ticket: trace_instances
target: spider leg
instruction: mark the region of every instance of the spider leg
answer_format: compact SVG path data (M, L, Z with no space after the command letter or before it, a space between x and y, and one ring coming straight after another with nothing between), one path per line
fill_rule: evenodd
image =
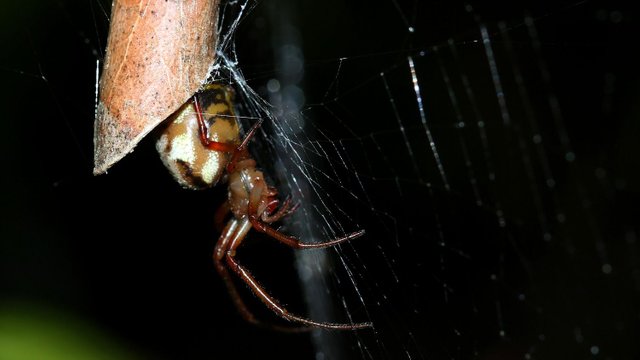
M222 278L234 304L240 314L248 323L259 324L259 322L248 308L242 299L236 287L231 278L231 276L223 260L233 239L236 239L240 235L244 236L249 229L239 229L239 223L236 219L232 219L227 225L224 230L215 247L213 258L216 270ZM242 235L242 230L244 230L244 235Z
M251 128L247 133L241 144L236 148L227 166L227 173L231 173L235 168L236 163L244 157L249 157L248 152L246 149L249 142L253 137L258 129L261 125L263 121L261 117Z
M284 234L261 221L256 216L250 216L250 220L253 228L270 236L278 241L295 249L300 249L321 248L334 246L343 242L357 238L365 234L365 230L360 230L343 237L319 243L304 243L292 236Z
M321 322L315 321L289 313L276 299L269 295L266 291L250 273L250 272L235 260L235 249L241 242L246 232L241 236L236 235L231 242L230 247L226 253L225 260L230 269L238 275L249 287L256 296L272 311L279 316L286 320L306 325L311 327L315 327L338 330L351 330L368 328L372 327L372 323L368 322L366 323L344 324ZM236 305L240 304L244 312L243 315L248 321L253 322L257 321L248 310L244 304L240 299L234 286L232 295L235 299ZM246 225L241 227L251 229L251 223L245 220ZM225 272L228 277L228 273L225 268ZM229 278L228 282L231 282Z
M210 140L208 136L208 131L203 115L199 101L197 95L192 97L192 101L195 108L195 111L198 122L199 133L200 139L203 145L209 149L212 150L228 153L235 153L237 146L231 143L224 143Z
M291 314L266 292L244 267L241 266L234 258L236 248L240 245L251 228L251 223L245 219L241 221L234 219L228 223L215 248L214 253L214 261L216 269L222 278L232 298L233 302L240 314L247 322L281 331L290 332L294 332L309 331L316 327L331 329L350 330L371 327L371 323L353 324L338 324L318 322L310 320ZM306 325L302 327L287 327L263 323L256 319L244 302L237 288L231 279L231 275L227 268L228 265L250 288L268 308L285 319L294 322ZM226 260L226 266L222 259Z
M364 323L346 324L328 323L315 321L291 314L262 288L261 286L244 267L237 262L233 256L227 255L226 260L229 267L249 286L256 296L258 296L268 308L281 317L289 321L296 322L310 326L328 329L343 330L349 330L369 328L372 328L372 323L368 322Z
M224 143L210 140L208 136L208 130L204 119L202 109L196 94L192 99L198 123L199 133L201 141L205 146L211 150L221 151L222 152L233 153L234 157L245 149L259 127L260 127L264 119L259 119L252 127L244 138L242 143L238 146L236 144Z
M197 119L201 143L210 150L213 150L232 154L227 166L227 171L228 173L232 172L237 162L243 158L248 157L248 153L246 150L247 145L263 122L262 117L255 123L247 133L241 144L237 145L233 143L225 143L214 141L209 139L209 133L203 115L202 109L197 95L192 96L192 102L194 106Z
M261 220L265 223L270 223L275 222L293 212L298 208L298 203L291 208L291 199L287 198L280 208L275 213L271 214L265 213L261 216Z
M360 230L343 237L319 243L304 243L294 237L285 234L273 228L266 223L270 222L259 219L262 215L257 211L259 202L260 204L265 187L255 186L249 190L249 201L247 211L249 220L255 229L295 249L321 248L333 246L346 241L357 238L363 235L366 231ZM279 212L272 216L278 219L284 215ZM270 215L266 217L269 219Z
M249 142L254 135L257 130L261 125L263 123L263 119L261 117L250 129L245 136L242 143L237 147L238 151L240 151L244 150L247 146Z

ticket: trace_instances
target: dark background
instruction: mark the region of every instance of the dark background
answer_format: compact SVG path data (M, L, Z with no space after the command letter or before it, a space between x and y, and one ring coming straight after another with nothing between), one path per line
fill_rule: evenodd
M330 109L340 120L320 121L318 127L345 146L364 185L345 173L346 183L364 201L348 202L328 183L326 190L370 234L369 240L344 249L347 258L354 259L368 314L349 295L344 295L358 319L369 315L377 326L377 333L338 333L345 358L524 358L637 358L639 270L637 240L639 188L637 33L639 15L620 3L599 1L476 5L471 13L460 2L396 2L342 1L290 3L270 0L259 3L243 22L236 36L240 65L251 86L259 90L275 73L273 7L287 8L301 36L306 61L304 86L309 104L325 101L343 56L337 101L311 107L308 116L321 119ZM308 335L279 333L250 326L239 319L209 257L217 236L210 219L225 193L224 187L201 193L179 189L157 159L152 140L145 140L105 176L91 176L96 57L101 59L107 34L109 3L88 1L3 2L0 12L1 139L0 302L3 314L53 312L41 321L63 328L75 318L140 358L276 357L281 358L312 358L316 352ZM498 181L490 184L478 139L468 143L484 204L478 207L471 192L439 63L455 70L446 42L451 38L458 45L464 69L472 79L485 120ZM487 25L492 37L514 123L522 125L523 138L530 139L525 108L518 102L520 89L508 75L512 63L520 65L557 185L549 196L537 169L534 180L526 177L515 127L503 130L484 52L479 42L479 22ZM294 312L305 313L291 252L268 241L251 241L241 258ZM414 56L431 123L452 190L445 189L422 133L405 57ZM378 75L385 72L416 151L419 174L414 173ZM547 105L552 93L556 94L576 161L565 161L566 149ZM543 60L536 59L524 21L531 14L542 44ZM531 197L531 183L537 189L547 224L543 228ZM511 41L507 43L498 30L498 21L505 21ZM506 227L499 227L495 214L499 205L505 212ZM539 72L542 60L549 69L550 82L545 82ZM417 31L408 34L398 7ZM382 150L366 139L377 134ZM456 94L462 99L465 89L454 84ZM385 154L393 165L390 169L379 155ZM459 105L464 114L472 113L468 105ZM402 280L395 282L389 268Z

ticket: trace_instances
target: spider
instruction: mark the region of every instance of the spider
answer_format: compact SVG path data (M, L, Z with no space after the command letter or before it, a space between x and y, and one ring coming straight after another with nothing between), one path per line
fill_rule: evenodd
M297 209L288 198L280 207L276 189L268 185L262 172L256 168L256 162L249 154L247 146L261 124L261 119L249 130L242 142L237 118L234 111L234 91L230 86L214 83L207 85L171 117L156 145L163 162L175 178L183 187L191 189L202 189L214 186L221 180L228 182L228 198L216 212L215 221L220 226L229 213L233 214L223 230L214 250L213 257L216 269L224 281L234 303L242 317L250 323L261 324L247 307L232 280L230 271L237 275L266 306L277 315L288 321L300 324L304 327L343 330L353 330L373 327L369 322L348 324L321 322L292 314L267 292L253 276L235 257L237 250L252 228L294 249L304 249L329 247L362 236L363 230L355 232L343 237L320 243L304 243L273 228L271 224L278 221Z

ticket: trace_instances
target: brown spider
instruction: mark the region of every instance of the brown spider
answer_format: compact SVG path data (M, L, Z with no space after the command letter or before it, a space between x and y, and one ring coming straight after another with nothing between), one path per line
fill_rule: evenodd
M372 327L371 323L342 324L313 321L290 313L260 285L250 272L235 259L236 251L252 228L266 234L280 242L295 249L305 249L329 247L362 236L364 230L322 243L306 244L269 226L295 210L289 198L278 208L277 190L266 183L263 173L256 168L256 162L251 157L247 149L247 145L261 124L262 119L253 126L241 142L239 127L233 104L233 90L227 86L213 83L208 85L172 116L156 145L163 161L178 182L186 188L199 189L213 186L225 175L228 182L228 198L215 214L216 224L222 224L229 212L233 215L226 225L215 247L213 257L216 269L222 277L235 304L243 318L252 323L260 323L246 306L231 278L229 269L244 281L255 295L273 312L284 319L311 327L344 330L352 330Z

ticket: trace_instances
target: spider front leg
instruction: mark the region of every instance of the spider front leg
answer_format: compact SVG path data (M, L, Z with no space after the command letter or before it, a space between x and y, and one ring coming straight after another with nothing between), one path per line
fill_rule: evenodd
M215 141L209 138L209 129L204 118L204 113L200 104L198 93L192 97L192 101L197 119L199 134L201 143L208 149L211 150L231 154L231 158L230 158L226 168L227 172L233 171L236 163L241 160L249 156L248 152L246 149L249 143L262 123L264 119L259 119L246 134L243 140L239 145L232 143L227 143ZM226 106L233 106L230 104L223 104Z
M254 229L266 234L284 244L296 249L300 249L321 248L334 246L343 242L357 238L364 235L365 231L361 230L343 237L319 243L304 243L292 236L286 235L267 224L278 220L295 209L297 205L292 209L289 209L289 199L287 199L281 208L273 215L268 214L267 210L260 211L260 202L271 202L267 199L270 198L269 192L264 190L264 182L254 184L250 189L248 211L249 219Z
M216 268L224 280L227 286L236 306L244 318L251 323L260 324L249 310L242 300L230 277L227 269L222 262L223 258L228 267L242 279L256 296L272 311L279 316L289 321L299 323L311 327L315 327L336 330L353 330L373 327L371 323L341 324L315 321L292 314L265 290L246 268L241 265L235 258L236 249L240 245L251 228L251 223L246 219L242 220L238 220L234 218L228 224L216 247L214 254L214 259L216 263ZM270 326L279 330L289 331L302 330L308 330L308 328L297 329L295 328L286 328L275 326Z

